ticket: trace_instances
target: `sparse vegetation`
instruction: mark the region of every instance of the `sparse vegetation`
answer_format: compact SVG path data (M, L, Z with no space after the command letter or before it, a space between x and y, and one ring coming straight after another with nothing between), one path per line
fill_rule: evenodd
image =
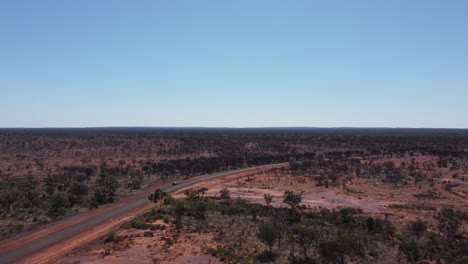
M174 199L159 188L147 198L155 203L155 209L125 226L140 231L143 237L158 239L161 233L174 235L165 235L164 246L170 248L181 241L180 234L194 232L212 234L215 245L205 251L227 262L240 263L255 261L273 261L279 263L321 263L372 262L387 257L387 252L396 252L402 262L443 259L450 263L462 260L467 248L466 183L468 136L462 131L388 130L378 131L359 130L255 129L233 130L176 130L166 129L142 131L70 131L39 130L28 133L19 131L0 131L0 215L4 222L0 228L1 237L6 237L42 224L109 203L136 192L152 183L162 183L194 177L198 175L255 165L288 162L290 167L277 168L248 177L243 184L246 194L253 188L259 189L257 179L264 176L268 178L256 204L245 201L236 187L222 187L207 197L208 189L201 187L184 190L184 199ZM333 208L324 206L331 194L364 203L379 199L383 205L371 217L365 210L346 204ZM108 246L124 248L128 241L119 241L117 234L107 236ZM317 193L325 193L311 206L306 186L312 186ZM275 185L282 186L281 191L274 190Z
M388 220L367 216L359 208L345 207L338 211L334 211L322 208L321 210L307 209L300 211L285 207L271 207L238 200L227 203L217 197L203 197L207 210L204 225L198 225L197 210L197 200L186 192L186 199L168 199L160 209L152 211L132 221L132 223L146 220L148 224L143 230L149 230L152 222L167 216L166 212L172 215L171 221L167 223L177 236L194 232L211 233L217 243L217 247L207 247L205 252L227 263L244 263L255 259L260 262L289 263L347 263L352 259L360 263L379 262L386 263L387 252L397 250L400 261L414 263L423 260L436 260L440 258L450 261L460 260L466 250L462 245L467 242L465 237L457 242L449 241L449 237L456 236L458 229L454 226L467 216L450 208L445 208L439 215L441 230L452 226L454 230L447 238L433 232L428 232L428 224L420 219L411 222L405 227L398 228ZM246 218L253 206L259 209L259 221L252 221ZM166 248L181 242L177 239L164 238ZM148 237L154 236L145 231L142 235ZM133 224L129 227L140 229L139 224L136 228ZM294 215L301 214L300 220ZM284 242L281 247L281 236ZM236 239L241 235L241 240Z

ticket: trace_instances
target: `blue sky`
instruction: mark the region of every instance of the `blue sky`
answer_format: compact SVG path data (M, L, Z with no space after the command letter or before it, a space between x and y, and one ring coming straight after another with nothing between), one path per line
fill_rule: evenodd
M205 126L250 127L273 126L353 127L439 127L468 128L468 1L432 1L428 0L360 1L251 1L152 1L28 1L0 1L0 127L161 126Z

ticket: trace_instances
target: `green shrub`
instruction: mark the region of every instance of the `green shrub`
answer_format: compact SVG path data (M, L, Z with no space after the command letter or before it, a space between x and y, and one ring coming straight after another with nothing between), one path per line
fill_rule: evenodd
M116 241L117 237L116 232L112 230L108 232L105 240L106 243L112 242Z
M130 224L132 228L138 229L142 230L140 229L147 229L148 227L148 225L142 221L138 219L133 219Z
M162 217L163 222L167 224L169 223L170 217L168 214L164 214Z

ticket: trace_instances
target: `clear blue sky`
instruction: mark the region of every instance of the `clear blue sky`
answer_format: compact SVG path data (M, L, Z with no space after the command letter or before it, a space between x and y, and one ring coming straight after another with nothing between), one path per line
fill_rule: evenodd
M159 126L208 126L251 127L265 126L366 127L441 127L468 128L468 1L392 0L347 1L274 1L270 0L202 1L155 0L147 1L40 1L6 0L0 3L0 127Z

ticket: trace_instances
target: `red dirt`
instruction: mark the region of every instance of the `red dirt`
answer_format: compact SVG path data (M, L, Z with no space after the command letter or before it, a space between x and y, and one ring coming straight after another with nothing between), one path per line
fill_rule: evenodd
M216 176L218 181L223 181L229 179L233 179L272 168L285 166L285 164L280 164L276 165L268 165L263 167L249 169L239 172L228 173L230 174L221 173L210 175L202 176L179 183L180 186L176 186L168 187L171 185L159 186L152 186L139 193L109 205L69 218L17 236L0 242L0 263L6 254L19 249L28 245L37 245L43 243L51 236L66 232L87 220L111 213L115 210L129 204L134 203L146 198L156 188L162 188L170 192L175 189L183 188L185 184L189 184L196 183L204 179L214 177L219 174L221 176ZM109 231L118 227L153 207L152 203L148 202L141 205L102 223L95 224L86 229L87 231L69 235L67 239L62 239L50 246L36 250L31 255L12 259L21 263L50 263L54 262L67 253L74 249L87 244L103 236Z

